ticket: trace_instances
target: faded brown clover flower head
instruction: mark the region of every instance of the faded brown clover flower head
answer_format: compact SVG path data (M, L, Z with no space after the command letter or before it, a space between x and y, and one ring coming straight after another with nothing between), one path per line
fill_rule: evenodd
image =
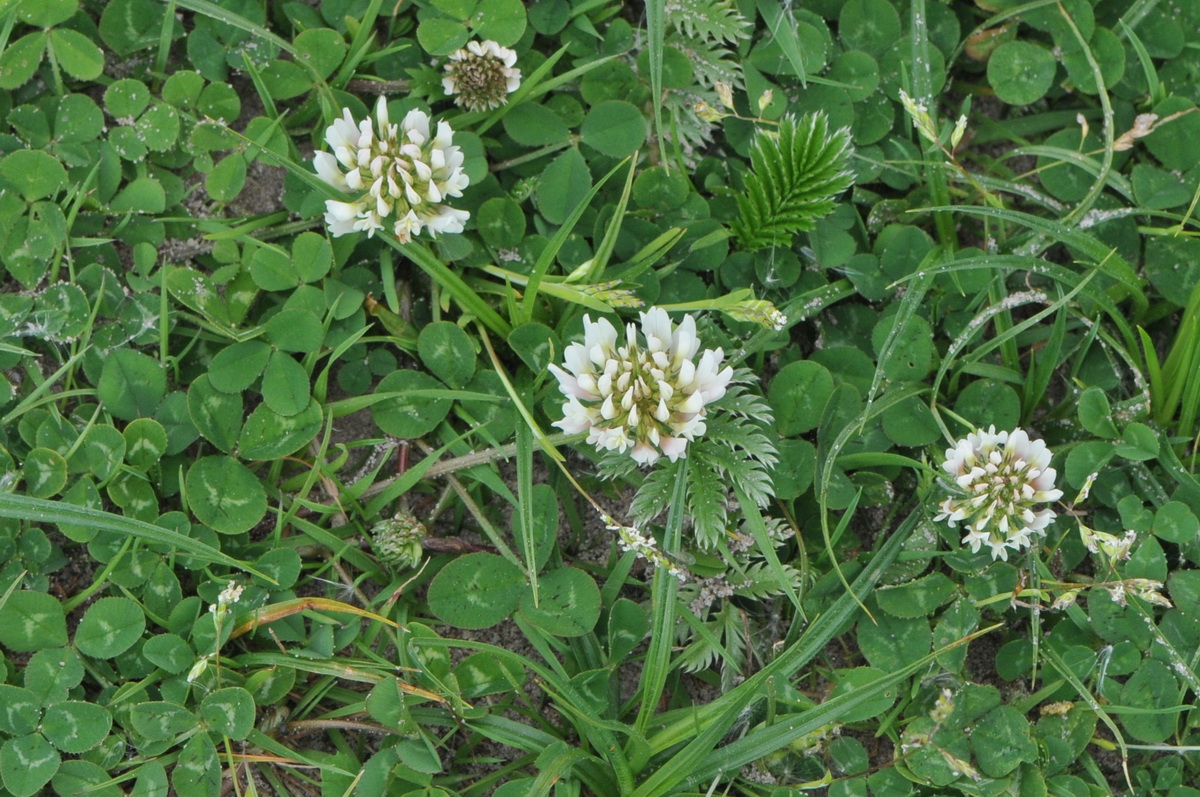
M447 95L454 96L455 104L472 111L487 110L502 106L508 102L508 95L520 87L521 71L514 67L517 57L514 51L490 40L481 42L473 41L451 54L445 67L446 75L443 79L443 87Z

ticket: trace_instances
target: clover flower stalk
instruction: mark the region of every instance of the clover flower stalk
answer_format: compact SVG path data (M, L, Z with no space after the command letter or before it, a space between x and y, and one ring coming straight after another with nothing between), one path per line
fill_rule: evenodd
M470 213L443 204L448 197L460 197L470 181L463 169L464 157L459 147L452 145L453 131L447 122L439 122L432 134L430 116L417 109L409 111L400 124L391 124L384 96L376 104L374 127L370 118L356 124L349 109L326 130L325 141L333 152L317 151L312 161L319 177L334 188L358 197L352 201L327 200L325 220L333 237L364 231L370 238L389 221L399 242L406 243L426 229L433 238L442 233L461 233Z
M564 418L553 425L570 434L587 431L587 442L602 451L628 452L641 465L651 465L664 455L673 462L686 455L687 444L705 432L706 407L723 396L734 372L731 367L720 368L725 355L721 349L707 349L695 360L700 347L693 316L686 316L676 328L663 308L655 307L640 314L643 343L634 324L627 325L624 345L619 344L617 329L607 320L584 317L585 341L571 344L564 352L565 366L549 365L565 397Z
M993 425L987 431L979 430L958 441L953 448L947 450L943 468L952 478L959 494L942 502L937 520L946 520L952 528L963 521L966 531L963 541L976 554L984 544L990 548L993 559L1008 559L1008 551L1031 547L1035 536L1043 534L1056 515L1050 508L1038 508L1038 504L1058 500L1063 491L1053 488L1057 472L1050 466L1051 454L1042 440L1031 440L1024 430L996 432Z
M521 71L515 67L517 53L490 40L480 42L473 41L451 54L445 67L446 75L443 79L443 87L447 95L453 96L456 104L471 111L489 110L507 104L509 95L518 89L521 79Z
M685 571L660 551L653 539L643 534L635 527L622 524L601 510L601 517L608 530L616 532L618 547L625 552L633 551L635 555L644 559L655 568L660 568L683 583L687 577Z

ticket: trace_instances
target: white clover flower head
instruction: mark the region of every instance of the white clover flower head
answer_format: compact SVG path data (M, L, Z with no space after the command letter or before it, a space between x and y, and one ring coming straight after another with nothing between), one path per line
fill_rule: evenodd
M956 495L942 502L937 520L945 520L953 528L962 521L967 531L962 541L975 553L984 545L989 546L993 559L1007 559L1009 550L1018 550L1033 545L1033 536L1042 534L1057 514L1049 508L1036 508L1038 504L1058 500L1063 492L1053 487L1057 472L1050 467L1051 453L1042 440L1031 440L1024 430L996 432L992 425L987 431L979 430L958 441L955 447L947 450L943 468L954 480Z
M599 450L627 451L641 465L651 465L664 455L673 462L686 455L686 444L705 432L706 406L724 396L734 369L720 366L725 356L721 349L707 349L696 359L700 345L693 316L688 315L676 328L663 308L654 307L640 314L643 343L640 339L633 323L627 325L625 345L619 345L616 328L607 320L584 317L585 340L566 347L564 367L550 366L565 397L564 418L553 425L568 433L588 432L587 441Z
M462 232L470 213L444 205L446 198L459 197L470 182L462 167L465 159L459 147L452 145L453 130L444 120L437 125L436 134L431 135L430 116L419 110L411 110L398 126L390 121L385 98L381 96L376 106L374 127L369 119L356 124L348 108L326 131L325 142L333 152L317 151L312 161L319 177L334 188L358 197L352 201L326 200L325 221L333 237L365 231L370 238L390 220L393 234L405 244L426 228L431 235Z
M509 95L518 89L521 79L521 71L515 67L517 53L491 40L481 41L473 41L451 54L445 67L446 75L443 79L443 87L446 94L454 97L456 105L471 111L489 110L507 104Z

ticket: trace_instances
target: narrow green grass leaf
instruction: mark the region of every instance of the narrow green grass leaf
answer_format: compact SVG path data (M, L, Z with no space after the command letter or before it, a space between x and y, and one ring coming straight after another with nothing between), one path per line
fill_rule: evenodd
M247 572L273 583L273 579L244 562L227 555L217 549L172 530L141 521L86 507L12 494L0 494L0 516L39 523L68 524L87 527L135 537L157 544L167 546L206 562L224 565Z

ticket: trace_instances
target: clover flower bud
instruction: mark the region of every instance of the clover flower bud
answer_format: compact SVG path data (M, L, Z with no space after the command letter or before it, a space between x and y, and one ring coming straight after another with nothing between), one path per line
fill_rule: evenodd
M725 355L721 349L706 350L696 359L700 347L694 318L689 315L676 328L663 308L655 307L641 314L642 342L634 324L627 325L625 345L619 345L617 331L608 320L584 318L585 340L566 347L564 367L549 365L566 400L563 419L553 424L569 434L588 432L587 441L599 450L627 452L640 465L651 465L664 455L673 462L686 455L686 444L705 432L706 407L723 396L734 372L731 367L720 368Z
M482 42L474 41L452 53L445 67L446 75L443 79L443 87L447 95L454 96L455 104L471 111L489 110L507 104L509 95L518 89L521 79L521 70L514 68L518 56L513 50L501 46L495 41L488 40Z
M1090 529L1081 522L1080 529L1082 540L1086 548L1093 554L1103 552L1108 559L1113 562L1124 560L1129 558L1132 546L1137 538L1137 532L1130 530L1126 531L1124 535L1120 537L1106 532Z
M731 83L724 81L715 81L713 85L718 98L722 105L728 110L734 111L734 103L733 88Z
M186 682L190 684L196 681L208 668L211 655L206 655L197 659L193 666L186 677Z
M962 113L958 119L951 134L950 141L950 145L952 150L958 147L966 131L968 120L966 115Z
M1092 488L1099 474L1098 472L1091 472L1086 478L1084 484L1080 490L1073 503L1078 504L1086 500L1089 496Z
M759 97L757 103L758 109L760 113L764 112L773 100L773 89L767 88Z
M379 521L372 529L372 546L376 555L385 565L394 570L400 570L414 567L419 564L424 553L423 541L427 533L425 526L410 513L401 510L392 518Z
M925 105L917 102L900 88L899 93L902 105L920 134L932 143L937 143L938 139L937 131L934 122Z
M1076 603L1080 590L1078 589L1072 589L1062 593L1055 599L1050 608L1055 611L1065 610Z
M1161 593L1165 585L1160 581L1142 578L1127 579L1124 583L1129 592L1135 596L1151 604L1166 608L1173 608L1173 603Z
M1037 504L1058 500L1063 492L1053 487L1057 471L1050 467L1051 454L1042 440L1031 440L1023 429L997 433L993 425L986 431L980 430L957 442L954 448L947 450L943 468L954 480L953 488L957 495L942 502L937 520L945 520L952 529L961 521L967 530L962 542L975 554L984 543L990 547L993 559L1007 559L1009 550L1018 550L1033 545L1033 536L1042 535L1056 515L1050 508L1037 508Z
M327 129L325 139L332 152L317 151L312 161L319 177L334 188L356 196L352 201L327 200L325 220L333 237L364 231L370 238L390 220L393 234L404 244L426 229L434 238L440 233L461 233L470 213L443 204L448 197L460 197L470 181L463 169L464 157L459 147L452 145L453 131L444 120L432 132L430 116L419 110L411 110L398 125L390 122L384 96L377 101L374 127L369 119L356 124L349 109Z
M719 122L725 115L718 111L705 101L701 100L695 103L693 107L693 111L700 120L706 123L711 124Z

